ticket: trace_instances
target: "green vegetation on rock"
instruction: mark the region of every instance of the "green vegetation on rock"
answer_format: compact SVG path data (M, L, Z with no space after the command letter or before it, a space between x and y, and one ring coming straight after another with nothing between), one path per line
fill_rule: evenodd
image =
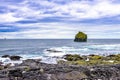
M75 55L68 54L64 56L64 60L65 59L69 61L73 61L82 60L83 58L79 55L75 54Z
M75 36L75 37L74 41L77 42L86 42L87 40L87 35L86 34L82 32L78 32Z
M120 54L116 54L118 55L110 55L105 58L108 60L120 61Z
M26 66L24 70L26 71L30 71L30 67L28 66L27 68Z
M107 65L120 64L120 54L113 55L103 56L99 55L95 55L81 56L76 54L72 55L73 54L68 54L64 56L64 59L68 61L61 61L63 60L58 61L58 64L66 64L70 65L68 64L72 65L70 64L75 65L82 65L87 66L100 65Z
M103 56L97 55L89 55L89 58L92 60L99 60L103 58Z

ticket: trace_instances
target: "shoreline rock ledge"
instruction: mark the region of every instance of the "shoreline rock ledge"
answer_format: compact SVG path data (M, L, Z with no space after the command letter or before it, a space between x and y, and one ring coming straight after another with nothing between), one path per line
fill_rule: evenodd
M78 32L75 36L74 42L87 42L87 34L86 34L82 32Z

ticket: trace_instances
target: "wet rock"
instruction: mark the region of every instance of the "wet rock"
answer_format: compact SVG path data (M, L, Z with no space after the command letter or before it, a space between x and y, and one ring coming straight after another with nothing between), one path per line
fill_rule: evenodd
M3 55L2 58L9 58L11 56L9 55Z
M12 60L21 60L19 59L23 57L20 56L10 56L9 58Z
M56 53L59 52L63 52L61 51L59 51L54 49L49 49L45 51Z

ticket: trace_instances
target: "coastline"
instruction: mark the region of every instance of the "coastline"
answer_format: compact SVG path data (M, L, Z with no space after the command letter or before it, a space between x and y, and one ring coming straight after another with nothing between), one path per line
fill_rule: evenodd
M73 40L61 40L57 39L59 40L5 40L1 41L1 50L0 48L1 53L0 56L2 56L6 54L11 54L8 56L12 56L16 55L22 57L24 57L19 60L12 61L8 58L4 58L4 59L6 63L7 64L1 63L0 69L0 80L116 80L120 79L120 60L120 56L114 56L115 55L120 52L120 40L95 40L91 40L86 43L74 43ZM90 53L95 53L93 57L93 54L92 57L89 56L90 59L88 61L87 58ZM68 54L73 54L69 56L71 57L65 59L65 55L67 55ZM113 58L111 55L111 60L107 56L112 54L113 53ZM108 55L102 56L103 53L109 53ZM78 56L73 56L77 54ZM56 65L54 61L58 62L56 63ZM38 60L43 59L40 61ZM101 56L100 54L98 53L101 53ZM2 61L3 59L3 58L1 59ZM12 63L15 62L17 63ZM20 60L20 64L19 62Z
M4 67L3 70L1 65L0 76L0 80L119 80L120 78L120 64L115 64L107 65L109 64L103 65L85 65L69 64L64 63L60 64L62 63L53 64L49 64L41 62L41 60L39 59L26 59L28 60L23 60L22 63L12 66L8 65L2 66Z

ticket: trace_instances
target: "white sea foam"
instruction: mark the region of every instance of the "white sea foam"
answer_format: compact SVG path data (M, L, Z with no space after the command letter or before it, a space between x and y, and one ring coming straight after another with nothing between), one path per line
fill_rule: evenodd
M49 50L53 50L51 49L58 51L62 51L60 52L51 52L44 50L45 55L50 56L62 56L66 54L79 54L83 55L96 54L106 54L119 53L120 51L120 44L108 44L104 45L100 44L95 44L97 45L87 45L79 48L69 47L55 47L49 48Z
M22 60L17 61L13 61L8 58L0 58L0 62L4 63L1 65L5 65L11 63L12 65L17 64L23 63L22 62Z

